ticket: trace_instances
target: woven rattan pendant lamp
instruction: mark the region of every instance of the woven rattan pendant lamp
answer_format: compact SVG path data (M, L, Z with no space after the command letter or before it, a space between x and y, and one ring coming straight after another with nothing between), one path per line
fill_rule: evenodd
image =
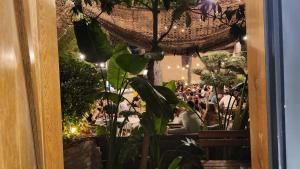
M227 25L218 20L211 18L209 18L204 21L200 19L200 15L193 13L191 15L192 19L192 23L189 28L185 26L185 20L181 19L174 24L170 32L159 45L163 51L169 53L186 54L196 49L200 51L217 50L222 49L233 48L235 39L230 34L230 26ZM125 41L132 45L137 46L146 50L151 48L152 30L152 14L147 8L135 7L127 8L126 6L118 5L114 7L113 12L109 15L103 12L98 19L104 29L106 29L112 36ZM160 35L166 32L171 22L172 11L161 10L159 16L159 21L158 26ZM221 0L220 3L223 9L229 8L237 8L244 2L237 0ZM92 17L96 17L101 12L99 6L95 5L91 6L88 5L84 7L84 13Z

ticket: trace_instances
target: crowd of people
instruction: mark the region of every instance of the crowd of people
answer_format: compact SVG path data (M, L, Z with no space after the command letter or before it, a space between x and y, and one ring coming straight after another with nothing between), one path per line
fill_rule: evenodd
M238 93L233 91L233 94L229 94L229 89L225 88L216 92L212 86L206 85L201 86L200 84L186 85L182 82L178 81L176 85L176 93L178 98L188 103L188 104L194 111L177 107L175 110L175 115L174 119L171 123L182 123L182 128L169 129L169 133L173 134L178 133L189 133L201 131L201 127L206 126L209 128L214 129L218 128L219 124L222 120L219 121L219 118L229 118L229 126L225 129L230 129L232 126L232 114L236 109L238 103L237 98ZM227 110L231 110L228 115L224 115ZM219 109L222 112L218 112Z
M233 96L236 94L229 95L229 88L224 88L224 90L220 90L216 92L212 86L206 85L194 84L190 85L186 85L182 82L178 81L176 84L176 94L179 99L187 103L187 104L191 109L179 107L174 108L174 119L170 120L170 124L178 124L182 127L172 128L170 127L167 132L170 134L183 133L191 133L200 131L204 126L213 129L217 129L220 123L219 118L226 118L222 112L218 113L218 110L225 111L229 109L233 113L237 106L237 96ZM97 108L95 112L89 116L88 120L92 123L99 125L105 125L105 123L109 118L109 111L117 112L118 117L121 121L125 119L120 112L129 111L136 111L142 113L145 109L145 104L135 91L130 99L131 103L128 102L128 99L123 101L117 106L114 107L114 103L110 103L106 100L99 100L97 104ZM134 123L134 126L137 126L139 122L138 116L131 116L128 123ZM230 123L229 125L227 129L230 129ZM113 109L115 110L108 110Z

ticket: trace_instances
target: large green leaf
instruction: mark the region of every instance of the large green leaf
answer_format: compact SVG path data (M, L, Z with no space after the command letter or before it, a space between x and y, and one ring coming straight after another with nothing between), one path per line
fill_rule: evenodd
M124 101L125 98L124 97L119 95L115 93L109 92L101 92L98 97L100 98L98 99L106 99L110 100L115 103L118 103L120 100L120 102Z
M98 62L104 62L106 61L112 56L113 52L112 48L106 34L102 31L98 22L94 20L88 23L86 20L82 19L82 20L74 22L74 31L76 36L77 42L79 48L81 53L85 55L87 61L95 63Z
M126 72L120 68L118 64L117 65L115 58L116 60L117 55L115 55L109 60L107 74L107 79L112 86L117 90L125 87L125 83L121 83L125 81L123 80L126 79L128 77Z
M148 59L144 58L143 56L130 54L119 54L121 55L117 55L116 59L116 63L124 70L132 74L137 74L141 72L146 66L148 62Z
M128 45L124 43L121 43L117 45L113 51L114 55L129 54L131 54L130 49L129 51Z
M155 89L166 99L168 104L177 104L179 101L176 96L174 92L170 89L166 87L162 86L155 86Z
M177 104L178 107L180 107L184 108L188 111L195 113L197 113L194 109L190 107L187 103L183 101L179 101Z
M130 79L131 83L130 83L133 89L136 90L141 97L146 103L147 104L147 108L158 117L160 117L164 115L165 114L170 114L172 111L172 109L165 98L161 96L161 95L146 79L139 77L135 77Z
M179 169L180 168L179 165L182 160L182 156L178 156L180 157L175 158L171 163L168 168L169 169Z
M175 80L171 80L173 81L169 81L166 85L165 83L165 87L169 88L171 91L175 93L176 91L176 81Z

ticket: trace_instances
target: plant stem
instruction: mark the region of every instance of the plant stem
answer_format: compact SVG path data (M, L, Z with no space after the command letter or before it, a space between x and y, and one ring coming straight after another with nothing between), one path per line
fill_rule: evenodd
M147 169L148 156L149 152L150 140L150 135L145 129L144 131L144 136L143 140L142 153L140 164L139 169Z
M217 87L218 86L214 85L216 96L217 103L218 117L219 128L223 127L220 125L222 125L221 120L221 113L219 103L218 94Z

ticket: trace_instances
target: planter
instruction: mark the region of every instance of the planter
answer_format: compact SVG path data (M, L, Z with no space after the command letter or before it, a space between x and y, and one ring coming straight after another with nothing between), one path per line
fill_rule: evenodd
M103 168L101 162L101 154L100 147L97 147L95 141L91 139L84 139L80 140L76 140L72 141L64 140L64 163L65 169L101 169Z

